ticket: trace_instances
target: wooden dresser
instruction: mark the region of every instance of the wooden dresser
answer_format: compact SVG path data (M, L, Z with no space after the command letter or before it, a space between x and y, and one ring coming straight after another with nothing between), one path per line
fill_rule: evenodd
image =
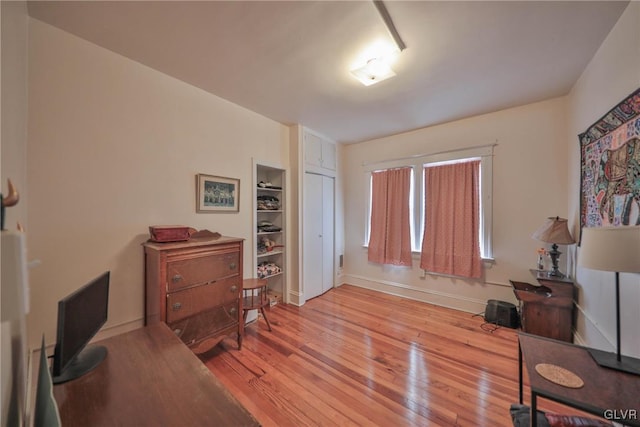
M243 334L242 305L243 239L222 236L218 238L193 238L186 242L164 243L148 242L144 243L146 276L146 300L145 323L150 324L161 321L167 323L171 330L188 346L197 353L208 350L229 334L237 333L238 347L241 347Z

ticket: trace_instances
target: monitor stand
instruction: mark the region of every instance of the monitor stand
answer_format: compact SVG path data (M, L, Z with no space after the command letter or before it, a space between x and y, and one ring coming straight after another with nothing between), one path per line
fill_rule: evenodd
M53 384L60 384L77 378L89 372L98 366L105 358L107 354L107 348L100 345L91 345L82 350L58 376L53 376L52 380Z

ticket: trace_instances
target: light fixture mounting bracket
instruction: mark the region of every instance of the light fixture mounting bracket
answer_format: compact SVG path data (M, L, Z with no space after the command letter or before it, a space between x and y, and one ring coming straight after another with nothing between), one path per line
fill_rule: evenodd
M382 0L372 0L381 17L384 23L391 35L399 50L402 51L406 49L406 45L400 36L385 5Z

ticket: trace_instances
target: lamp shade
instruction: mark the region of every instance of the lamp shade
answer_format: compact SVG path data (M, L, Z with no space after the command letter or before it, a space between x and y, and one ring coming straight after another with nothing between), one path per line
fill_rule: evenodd
M621 226L617 227L585 228L582 230L581 247L578 258L578 265L589 269L606 271L623 272L640 272L640 226Z
M542 226L535 231L532 235L534 239L549 243L558 244L573 244L575 241L568 230L567 219L556 217L549 217Z

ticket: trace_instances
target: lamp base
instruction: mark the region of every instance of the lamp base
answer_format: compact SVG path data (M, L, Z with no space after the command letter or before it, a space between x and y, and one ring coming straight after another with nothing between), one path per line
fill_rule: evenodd
M621 356L621 361L617 361L617 354L615 353L594 349L590 349L588 350L592 357L600 366L636 375L640 375L640 359L627 356Z
M550 277L561 278L565 278L566 276L566 275L559 271L552 270L547 272L547 276Z
M552 263L552 267L550 273L549 271L549 276L557 277L561 277L562 273L560 273L558 265L559 255L560 257L561 253L558 249L558 245L554 243L550 252L549 253Z

